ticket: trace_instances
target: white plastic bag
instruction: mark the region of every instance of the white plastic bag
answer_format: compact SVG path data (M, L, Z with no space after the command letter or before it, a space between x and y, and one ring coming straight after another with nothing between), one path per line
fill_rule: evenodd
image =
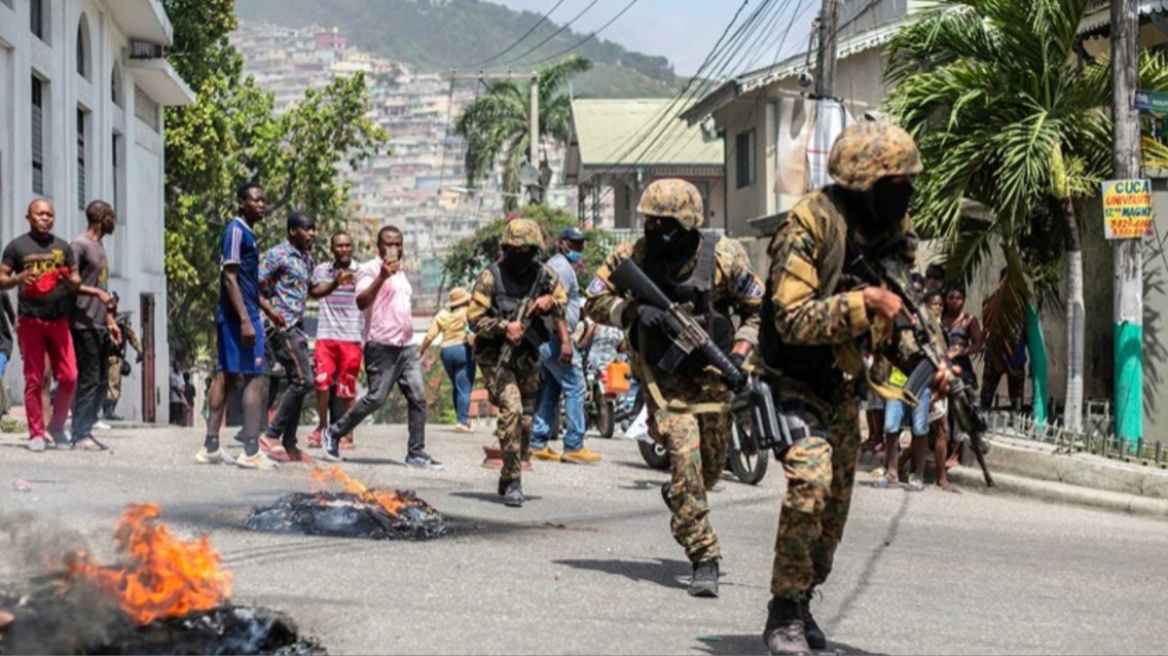
M655 442L649 434L648 423L648 411L647 406L643 406L640 412L625 432L625 438L651 443Z

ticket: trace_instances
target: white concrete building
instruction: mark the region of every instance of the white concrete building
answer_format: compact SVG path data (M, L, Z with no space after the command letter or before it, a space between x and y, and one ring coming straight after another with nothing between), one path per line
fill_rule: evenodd
M5 243L27 230L25 207L39 195L53 200L57 210L56 234L70 240L85 229L83 206L95 199L107 200L116 207L119 224L116 233L105 241L111 268L110 288L121 295L121 311L133 311L133 323L147 354L124 384L118 413L131 420L166 421L168 349L163 207L164 195L163 107L193 103L194 95L163 57L163 48L172 42L172 27L159 0L0 0L0 239ZM19 404L24 385L18 353L4 378Z

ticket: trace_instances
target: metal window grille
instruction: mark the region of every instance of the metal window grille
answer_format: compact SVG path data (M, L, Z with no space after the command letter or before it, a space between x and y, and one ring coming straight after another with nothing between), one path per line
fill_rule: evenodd
M756 179L755 130L752 129L737 135L735 140L736 176L737 187L742 188L755 183Z
M32 181L33 193L39 195L45 195L44 180L44 145L43 122L43 82L35 77L32 77L32 115L31 126L32 148Z
M159 132L159 105L152 99L139 87L135 87L135 115L144 123L156 132Z
M87 139L86 134L87 113L82 109L78 108L77 113L77 185L79 207L84 211L87 197L86 154Z

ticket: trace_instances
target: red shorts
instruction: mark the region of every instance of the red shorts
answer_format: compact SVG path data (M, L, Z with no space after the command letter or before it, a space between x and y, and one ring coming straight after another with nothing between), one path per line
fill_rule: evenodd
M363 357L361 344L357 343L328 340L318 340L315 344L314 364L315 368L315 389L320 390L328 390L335 378L336 382L336 396L340 398L352 399L356 397L358 375L360 371Z

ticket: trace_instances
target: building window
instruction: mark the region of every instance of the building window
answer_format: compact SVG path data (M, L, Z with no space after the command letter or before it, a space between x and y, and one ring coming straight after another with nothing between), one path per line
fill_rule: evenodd
M111 70L110 81L110 87L111 99L114 104L119 107L124 107L123 100L124 96L123 89L122 73L119 64L115 63Z
M737 188L743 188L756 183L756 172L755 129L738 134L735 140L736 174Z
M76 72L86 79L90 79L90 39L87 18L82 13L78 26L76 38Z
M31 136L32 144L32 190L35 195L45 196L45 155L43 121L45 83L33 75L32 80Z
M46 43L49 43L49 17L48 13L47 0L30 0L30 29L32 33Z
M135 115L145 124L157 132L159 131L159 105L152 99L139 87L135 86Z
M87 141L89 114L85 109L78 107L76 115L77 149L77 188L79 208L84 210L87 200Z

